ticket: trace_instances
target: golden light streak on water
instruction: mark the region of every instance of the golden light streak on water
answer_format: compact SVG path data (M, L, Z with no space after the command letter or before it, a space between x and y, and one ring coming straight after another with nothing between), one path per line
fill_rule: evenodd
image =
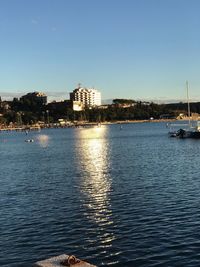
M39 144L42 148L46 148L49 144L49 139L50 139L48 135L42 134L41 134L37 136L37 140Z
M107 132L107 127L98 127L96 128L82 129L77 133L78 137L78 146L77 155L80 167L83 173L82 182L80 186L82 192L84 196L84 201L83 206L87 207L86 217L96 223L97 225L105 230L109 225L113 224L112 218L112 213L109 194L111 189L111 181L108 170L109 158L108 144L106 136ZM100 237L102 246L107 246L112 244L112 242L115 238L114 234L109 232L105 236L105 234Z

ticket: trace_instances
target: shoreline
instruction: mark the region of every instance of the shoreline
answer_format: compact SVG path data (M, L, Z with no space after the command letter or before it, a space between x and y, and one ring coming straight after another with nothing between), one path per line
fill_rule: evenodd
M94 122L80 122L72 123L68 125L63 125L54 124L38 125L32 126L24 125L17 127L8 127L0 128L0 132L7 132L18 131L22 132L31 131L38 131L43 129L62 128L75 128L82 127L97 126L104 125L119 124L123 124L142 123L150 123L167 122L165 123L177 121L176 119L155 119L153 120L136 120L118 121L114 121L108 122L110 121L102 122L98 122L100 123Z

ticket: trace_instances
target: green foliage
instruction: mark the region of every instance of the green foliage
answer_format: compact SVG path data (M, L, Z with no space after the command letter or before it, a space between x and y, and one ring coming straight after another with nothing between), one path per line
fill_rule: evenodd
M135 101L131 99L113 99L113 104L131 104L135 103Z
M33 113L34 112L26 111L28 112L24 112L22 115L22 120L24 124L33 124L37 123L38 119L38 116Z
M165 104L160 105L153 103L135 102L134 100L124 99L113 99L113 105L108 105L107 109L94 108L92 109L87 109L83 111L73 111L71 105L69 101L57 102L53 102L46 105L31 98L22 98L20 99L14 98L13 101L9 102L10 109L5 110L2 106L1 109L1 113L4 115L1 118L0 123L8 123L12 122L18 125L25 124L30 124L42 121L46 123L51 122L57 122L59 118L71 121L79 121L100 122L109 121L113 122L115 121L138 120L147 120L151 118L158 119L163 115L169 114L169 116L177 116L177 111L183 110L187 110L187 104L183 103L173 104L163 105ZM192 103L191 108L192 112L196 112L200 113L200 103Z

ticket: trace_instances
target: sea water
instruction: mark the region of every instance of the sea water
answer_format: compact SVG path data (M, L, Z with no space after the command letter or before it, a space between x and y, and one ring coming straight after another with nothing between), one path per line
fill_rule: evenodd
M168 138L165 123L136 123L120 125L101 125L101 127L57 129L49 129L26 134L22 132L0 132L0 267L27 267L40 260L65 253L74 255L98 266L146 266L150 267L157 266L200 266L200 140ZM35 142L25 142L26 139L33 139Z

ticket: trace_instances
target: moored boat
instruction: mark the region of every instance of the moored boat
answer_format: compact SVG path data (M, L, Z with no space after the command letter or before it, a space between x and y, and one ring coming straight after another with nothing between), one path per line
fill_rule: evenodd
M188 111L188 115L189 121L188 119L188 124L174 124L169 127L175 127L180 126L182 127L177 130L170 130L168 134L171 137L185 138L189 138L200 139L200 121L196 120L195 122L191 122L190 115L190 105L188 93L188 82L186 82L187 93ZM183 128L183 126L186 126L186 128Z
M189 138L200 139L200 131L197 129L184 129L180 128L179 130L175 131L170 131L169 134L170 137L185 138Z

